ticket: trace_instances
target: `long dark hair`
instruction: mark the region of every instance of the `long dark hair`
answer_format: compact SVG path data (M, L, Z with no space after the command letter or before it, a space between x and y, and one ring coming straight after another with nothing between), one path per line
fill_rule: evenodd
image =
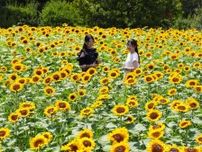
M131 40L128 40L127 45L130 43L133 47L134 45L135 51L138 55L138 60L140 65L140 58L138 50L137 40L133 39L129 39Z
M92 35L91 34L87 34L84 39L84 42L82 50L84 51L88 48L86 44L86 43L90 41L91 38L94 42L94 39Z

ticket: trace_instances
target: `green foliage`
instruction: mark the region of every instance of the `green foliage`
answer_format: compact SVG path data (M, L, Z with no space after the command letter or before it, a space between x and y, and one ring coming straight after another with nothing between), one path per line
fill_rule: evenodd
M189 28L202 29L202 7L201 8L197 8L194 12L193 15L190 15L186 18L180 17L177 19L176 20L174 24L174 27L180 29L187 29Z
M170 25L172 23L174 18L181 12L181 4L179 0L163 0L165 1L159 0L155 1L151 0L145 1L141 1L127 0L129 1L122 0L116 1L118 0L104 0L100 1L92 0L75 0L74 2L79 10L81 11L81 16L86 19L85 20L88 24L90 26L94 26L98 25L102 27L109 27L114 25L117 27L135 27L152 26L150 27L162 26L166 27Z
M38 3L36 3L33 1L29 1L24 5L20 5L16 3L7 3L5 7L2 7L0 13L1 13L0 18L1 21L0 26L8 27L20 23L34 25L36 25L37 21L37 9Z
M49 2L47 2L43 9L41 14L40 15L41 21L39 22L43 25L54 25L52 26L60 25L64 23L67 23L69 25L76 25L80 23L81 23L79 16L78 10L75 9L71 4L72 3L67 3L67 2L63 0L59 0L55 1L56 0L52 0Z

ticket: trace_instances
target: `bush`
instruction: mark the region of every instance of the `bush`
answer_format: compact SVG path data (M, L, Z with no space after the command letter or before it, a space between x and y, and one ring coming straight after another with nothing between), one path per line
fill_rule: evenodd
M16 3L13 4L11 3L6 4L6 6L1 8L0 11L1 9L0 13L1 13L0 17L1 23L0 21L0 26L4 27L8 27L14 25L16 25L20 23L22 24L37 25L37 9L38 3L32 2L28 2L27 4L23 5L19 5Z
M181 17L177 19L176 20L174 24L174 27L179 29L183 29L194 28L200 30L202 29L202 8L198 8L193 12L196 12L192 15L190 15L186 18Z
M43 25L51 25L56 26L64 24L62 23L66 23L69 25L77 25L81 23L81 19L79 18L79 14L77 9L70 3L65 2L67 1L61 0L51 0L51 1L46 3L43 9L41 14L40 15L40 23Z

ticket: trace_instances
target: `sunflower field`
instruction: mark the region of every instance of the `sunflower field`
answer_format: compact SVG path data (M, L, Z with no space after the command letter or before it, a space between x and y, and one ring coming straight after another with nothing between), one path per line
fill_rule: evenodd
M30 152L34 151L51 152L145 152L202 152L202 111L201 107L202 97L202 32L194 29L185 30L169 29L168 30L147 28L126 29L110 28L105 29L97 27L90 28L65 26L57 27L30 27L26 25L13 27L6 29L0 29L0 152ZM97 68L90 68L87 72L82 72L76 59L84 41L85 34L92 34L95 39L95 47L98 51L101 62ZM122 66L127 56L126 43L129 38L135 38L138 42L138 46L140 57L140 67L134 71L126 74L122 71Z

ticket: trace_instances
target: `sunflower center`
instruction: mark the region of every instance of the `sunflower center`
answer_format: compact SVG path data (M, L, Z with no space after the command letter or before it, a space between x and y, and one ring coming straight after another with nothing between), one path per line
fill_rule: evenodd
M20 89L20 85L17 84L13 86L13 90L19 90Z
M49 108L47 112L49 113L53 113L54 111L53 107L52 109L51 107L50 110Z
M173 78L173 82L178 82L180 80L177 78Z
M115 152L123 152L127 149L125 147L121 145L121 146L116 147L114 151Z
M78 149L79 148L75 145L70 145L71 151L76 152Z
M156 119L158 116L158 114L154 112L153 111L150 115L151 120L152 119Z
M28 111L27 113L27 110L22 110L19 112L23 115L27 115Z
M38 147L43 144L44 144L44 140L40 139L39 138L36 142L35 140L34 147Z
M152 137L156 137L156 138L160 136L160 132L155 132L151 134L154 136Z
M81 136L81 138L85 137L90 138L90 135L87 133L83 133Z
M4 131L0 131L0 137L2 137L6 135L6 132Z
M11 118L13 120L17 120L18 116L19 115L12 115Z
M154 144L153 146L152 144L152 152L163 152L163 147L162 146L158 144Z
M118 142L120 142L124 140L124 137L123 136L119 134L115 134L114 136L113 134L113 138Z
M64 103L59 103L59 107L61 108L65 108L66 106L66 104Z
M187 122L184 122L180 125L183 126L184 126L188 124Z
M202 137L199 137L198 139L201 143L202 141Z
M195 149L190 148L186 149L186 152L197 152L197 150Z
M50 89L48 89L45 91L49 94L53 93L53 90L49 88Z
M175 148L171 148L169 152L179 152L179 150Z
M59 80L59 76L58 75L54 75L53 77L55 80Z
M148 108L151 109L154 107L154 103L150 103L149 105L148 103Z
M193 108L197 106L197 104L196 103L192 103L189 105Z
M178 109L180 110L184 110L187 109L183 106L178 106Z
M125 112L125 108L121 107L118 107L116 111L118 112L116 113L124 113Z
M83 143L85 147L90 147L91 146L91 142L89 141L84 141Z
M153 79L151 77L147 77L146 79L147 81L151 81Z

